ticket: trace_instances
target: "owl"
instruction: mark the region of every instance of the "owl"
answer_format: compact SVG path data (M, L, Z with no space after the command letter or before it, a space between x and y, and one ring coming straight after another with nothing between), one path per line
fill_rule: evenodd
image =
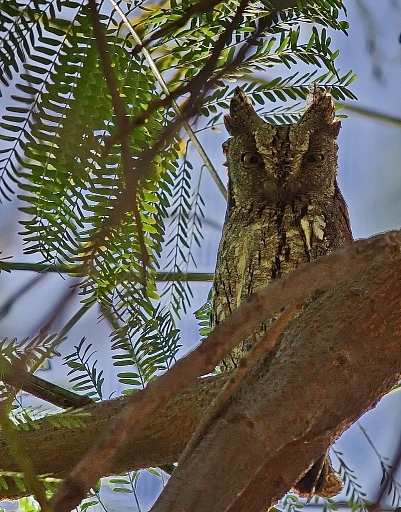
M229 316L247 296L266 286L273 280L296 269L299 265L329 253L352 239L347 207L337 183L337 138L341 123L336 117L331 93L314 86L311 93L309 106L296 124L277 125L266 123L255 111L249 99L240 88L236 89L230 105L230 115L225 116L225 125L231 137L223 145L228 171L228 195L226 215L218 255L212 293L211 327L215 327ZM296 490L302 495L310 496L315 493L324 496L336 495L341 489L340 481L332 470L328 456L324 454L297 485ZM251 337L244 339L220 365L223 372L235 369L242 358L246 357L253 344L266 332L275 318L265 320Z

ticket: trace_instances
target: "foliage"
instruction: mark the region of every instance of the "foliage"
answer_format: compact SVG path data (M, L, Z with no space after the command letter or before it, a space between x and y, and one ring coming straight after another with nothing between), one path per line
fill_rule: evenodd
M357 478L353 470L348 467L343 458L343 454L334 448L333 451L338 459L340 465L339 469L339 473L343 480L344 481L346 494L349 500L348 504L351 508L353 512L357 510L361 512L368 510L367 506L368 504L365 499L366 494L362 490L361 485L357 482Z
M206 303L194 313L196 318L198 321L199 329L199 333L202 338L207 337L211 330L210 325L211 303L211 293L209 293L208 299Z
M127 368L130 364L135 366L133 371L126 371L118 374L121 383L137 387L144 387L154 376L158 372L166 370L172 365L179 347L179 332L175 327L168 311L157 306L153 312L153 317L139 327L132 327L128 324L116 331L112 338L113 357L115 366Z
M96 30L96 19L87 2L71 0L10 0L0 4L0 79L4 90L11 89L11 97L1 121L1 150L0 193L3 201L13 200L16 190L21 201L24 251L41 265L70 265L71 274L78 277L82 301L88 306L98 304L113 327L111 338L112 360L127 391L143 386L173 363L180 344L175 319L190 306L191 290L184 276L195 263L193 249L202 243L202 220L205 201L200 192L202 172L196 172L193 147L199 152L207 170L214 172L197 137L219 129L222 113L227 110L234 82L243 79L245 90L257 105L274 104L266 115L267 122L291 122L299 116L300 101L305 99L311 81L331 88L335 99L354 98L348 87L355 77L350 71L342 75L336 67L337 52L331 48L330 30L347 31L342 0L290 1L286 10L275 14L269 1L192 2L176 0L158 5L144 1L100 3L100 32L104 34L105 48ZM102 400L103 368L99 369L91 345L82 340L65 360L75 389ZM14 362L21 345L1 343L2 354ZM30 353L48 357L47 345L42 341L33 348L23 346ZM156 284L159 269L171 276L160 293ZM203 334L207 331L207 306L200 313ZM195 123L199 114L203 116L200 127ZM270 79L260 78L268 70Z
M102 386L104 381L102 369L99 373L96 368L97 360L90 364L90 360L95 352L90 352L92 344L88 344L86 347L84 346L85 338L82 338L81 342L75 347L75 351L71 354L65 357L66 363L71 369L67 375L78 374L69 380L72 382L74 391L83 391L94 400L94 397L99 400L103 399L102 390Z
M72 264L81 278L80 291L86 304L100 303L114 319L115 329L113 347L115 364L138 364L138 348L147 337L143 334L152 322L154 331L164 332L190 303L191 291L187 282L175 278L166 285L162 295L169 309L160 316L156 280L158 267L180 276L193 264L193 244L201 244L203 203L199 190L199 182L189 157L188 144L177 129L161 142L166 130L178 120L170 103L164 101L163 82L151 64L156 66L160 74L169 77L167 89L190 101L190 85L202 75L202 67L216 56L216 64L204 86L204 103L198 107L206 119L206 129L216 128L231 93L230 80L280 65L290 69L299 62L314 66L308 73L297 72L260 83L254 79L249 81L245 91L258 103L305 99L310 81L332 86L332 92L337 98L353 97L348 87L354 77L350 72L341 77L335 67L336 51L331 50L327 28L346 31L347 23L341 20L342 3L338 0L319 2L301 2L279 14L265 33L260 27L261 20L270 14L270 7L252 2L246 6L242 22L229 30L228 21L239 7L237 0L188 13L189 5L173 1L170 8L150 6L139 0L124 11L134 28L114 10L110 14L105 6L101 7L101 21L111 66L108 71L99 55L99 42L93 30L93 21L87 2L38 0L27 2L15 0L1 5L1 24L5 43L1 50L2 81L5 86L14 85L18 92L14 94L1 123L3 141L0 191L4 199L11 199L16 186L21 190L25 251L48 264ZM139 174L134 184L123 164L124 154L117 111L108 73L112 73L131 128L127 137L133 173ZM177 353L176 341L157 363L149 356L139 373L146 378L126 377L132 385L142 385ZM283 122L294 119L286 106L272 111L268 119ZM138 165L147 147L161 146L149 165ZM146 42L148 54L138 48L133 36L139 33ZM214 52L215 43L224 36L226 40L219 55ZM127 343L137 345L130 358L125 357ZM307 38L300 22L313 25ZM237 54L249 44L241 62L236 62ZM256 32L259 36L257 45L250 46L249 42ZM134 214L135 204L139 211L140 219ZM141 244L142 237L146 244L146 255ZM141 271L146 264L146 275Z

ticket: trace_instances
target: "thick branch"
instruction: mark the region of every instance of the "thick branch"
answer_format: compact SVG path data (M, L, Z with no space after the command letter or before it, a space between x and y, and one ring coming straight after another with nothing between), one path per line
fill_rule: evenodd
M216 377L201 379L173 398L153 417L140 428L138 435L131 439L120 453L117 459L110 468L109 474L117 474L127 470L161 466L167 463L177 461L200 420L203 413L229 377L225 375ZM56 478L65 478L82 457L108 428L128 403L129 397L125 397L98 403L84 407L80 411L63 413L50 419L66 418L62 424L68 425L67 419L82 413L82 425L74 428L66 426L55 426L47 419L40 420L40 429L19 432L21 441L26 450L26 455L33 459L35 468L39 475L46 475ZM20 469L11 456L4 439L0 436L0 472L19 472ZM11 478L6 478L9 489L0 489L0 499L12 499L30 494L29 490L24 492L17 488Z
M232 396L229 405L209 420L209 427L195 447L178 465L152 512L189 511L206 512L212 510L236 512L264 512L272 507L328 449L335 439L363 413L372 407L400 379L401 369L400 334L401 322L399 314L401 303L401 262L398 247L394 246L395 254L388 253L386 259L379 267L377 258L367 259L361 271L320 296L304 310L303 315L288 328L273 352L260 358Z
M241 476L241 500L253 499L252 488L260 489L258 471L264 465L262 476L275 484L275 492L271 494L271 484L263 498L265 502L278 498L292 486L312 460L321 454L337 435L380 398L398 378L401 365L398 334L401 330L400 303L401 256L400 251L401 233L391 232L368 240L355 242L343 249L300 268L251 297L225 322L215 329L204 343L146 389L133 397L106 402L83 408L93 414L86 426L78 429L56 429L44 421L41 430L21 433L28 455L33 457L38 474L51 474L62 477L69 471L123 408L133 422L127 433L127 444L104 474L176 461L225 376L196 382L196 377L209 372L242 339L251 333L265 317L269 317L282 307L301 303L321 291L331 289L295 320L271 366L268 375L261 373L264 389L257 388L252 375L245 379L248 397L242 405L261 405L259 398L268 400L250 430L250 436L264 457L256 466L252 455L252 465L247 476ZM231 459L240 461L248 449L245 444L233 454L228 451L230 444L240 446L231 439L225 439L224 453L220 453L219 466L224 458L229 487L239 479L227 469L238 469ZM0 447L1 470L17 471L2 441ZM294 460L280 469L269 465L284 454ZM167 501L174 504L176 485L174 476ZM214 444L205 468L211 467L212 475ZM225 488L219 473L218 482ZM192 382L192 386L178 393ZM181 470L177 470L178 480Z

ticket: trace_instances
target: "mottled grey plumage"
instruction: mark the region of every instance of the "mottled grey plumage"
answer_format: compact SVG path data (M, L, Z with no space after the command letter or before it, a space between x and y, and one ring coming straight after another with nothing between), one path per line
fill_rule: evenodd
M225 117L225 125L231 137L222 147L227 157L228 177L228 198L227 211L219 251L213 287L211 323L213 327L229 316L248 295L267 285L270 281L294 270L298 265L330 252L352 238L346 204L337 185L337 147L336 140L340 127L340 121L335 117L333 100L330 93L315 87L311 95L311 103L298 123L290 125L274 125L266 123L257 115L250 101L241 89L237 88L231 102L230 115ZM310 495L316 492L322 495L333 495L327 490L329 477L325 478L326 488L321 490L315 481L324 475L332 475L328 458L324 456L318 464L320 469L313 467L300 483L298 490L301 494ZM243 341L221 365L223 370L230 370L236 367L240 359L245 356L255 341L267 330L273 318L261 325L253 336ZM309 483L309 477L315 472L314 483Z

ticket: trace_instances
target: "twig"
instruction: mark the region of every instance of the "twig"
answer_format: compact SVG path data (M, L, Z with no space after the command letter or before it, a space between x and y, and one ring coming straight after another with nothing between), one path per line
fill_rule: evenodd
M146 43L142 43L141 39L120 7L114 0L109 0L131 34L135 42L141 47L141 51L148 62L149 66L153 72L157 81L166 95L169 96L170 92L150 53L146 48ZM201 157L205 165L225 199L227 198L227 191L216 170L188 122L184 120L183 126L195 148ZM176 101L172 99L171 104L176 114L180 115L181 111ZM210 4L210 0L202 0L201 4L205 3ZM196 6L192 6L187 10L192 12L192 11ZM217 4L217 0L213 0L213 5Z
M372 511L378 508L381 508L381 503L387 490L390 485L390 489L386 494L390 494L391 487L397 489L397 494L400 495L400 485L395 478L395 474L399 467L401 459L401 455L400 446L398 449L395 461L393 464L385 464L382 457L375 446L372 440L368 434L365 428L362 426L360 421L358 421L357 424L363 434L381 463L381 465L383 472L383 478L381 484L381 490L379 493L377 498L372 503L367 506L368 510ZM385 469L385 465L387 466Z
M18 390L21 389L37 397L61 408L79 408L94 402L90 398L85 395L79 395L71 391L31 374L22 368L2 361L3 371L1 378L4 382ZM7 364L7 370L3 369Z
M104 34L97 7L96 0L88 0L92 18L94 32L99 52L99 56L102 63L104 75L111 98L116 116L116 122L119 133L125 133L128 125L128 120L122 100L118 91L117 81L113 72L111 60L108 51L106 38ZM128 142L127 135L122 135L120 140L121 146L121 159L126 189L130 193L123 196L127 199L134 216L137 227L138 240L141 252L142 276L142 282L143 292L146 297L146 274L149 258L144 238L142 223L137 202L137 187L140 176L132 164L132 158Z
M66 264L51 265L39 263L11 262L0 261L0 271L3 270L9 272L17 270L18 271L26 271L42 273L54 273L63 274L67 273L73 275L80 275L84 272L82 266L78 266ZM199 282L212 281L214 274L210 273L196 272L156 272L155 277L156 281L195 281ZM3 308L0 308L0 318L2 311Z
M218 60L225 46L230 40L233 33L240 25L242 21L244 12L249 2L248 0L241 0L241 1L232 19L229 23L226 29L219 37L214 45L212 53L206 63L196 76L196 80L192 79L189 90L192 94L192 99L189 100L189 104L199 105L196 95L199 90L199 85L200 83L203 90L203 98L212 85L207 83L215 71ZM213 85L216 80L212 80Z
M21 389L37 397L61 408L79 408L94 402L85 395L80 395L56 385L25 370L22 365L17 365L8 364L5 359L2 363L3 367L3 372L1 378L4 382L17 390ZM52 343L55 348L65 337L67 333L86 312L89 306L85 305L79 309L60 331Z
M228 73L244 62L247 54L250 49L258 45L259 39L263 34L275 21L280 12L292 7L296 4L296 0L275 0L277 1L271 2L274 8L270 14L259 19L257 29L247 38L230 63L219 71L213 78L213 83L223 78Z
M365 107L363 107L346 102L336 101L336 105L341 106L346 110L361 115L365 116L371 119L397 126L399 129L401 126L401 118L396 116L391 116L378 111Z
M25 284L19 289L8 299L0 306L0 319L4 318L9 313L11 309L20 298L24 295L43 278L45 274L40 275L36 276L31 280ZM11 264L8 262L3 262L7 265Z
M149 44L162 37L170 31L175 30L184 26L190 19L194 14L199 13L205 13L213 9L217 4L221 3L220 0L201 0L196 3L191 5L184 10L184 14L179 18L167 24L152 35L148 38L143 41L136 41L136 42L142 52L144 48L149 47ZM113 4L114 4L114 0L110 0Z
M34 336L38 332L49 332L52 325L57 319L64 310L68 303L74 298L77 288L78 280L75 280L68 289L64 290L63 294L57 302L53 306L51 311L47 313L46 321L44 325L41 321L36 327L32 329L32 333ZM38 277L46 275L42 274Z

